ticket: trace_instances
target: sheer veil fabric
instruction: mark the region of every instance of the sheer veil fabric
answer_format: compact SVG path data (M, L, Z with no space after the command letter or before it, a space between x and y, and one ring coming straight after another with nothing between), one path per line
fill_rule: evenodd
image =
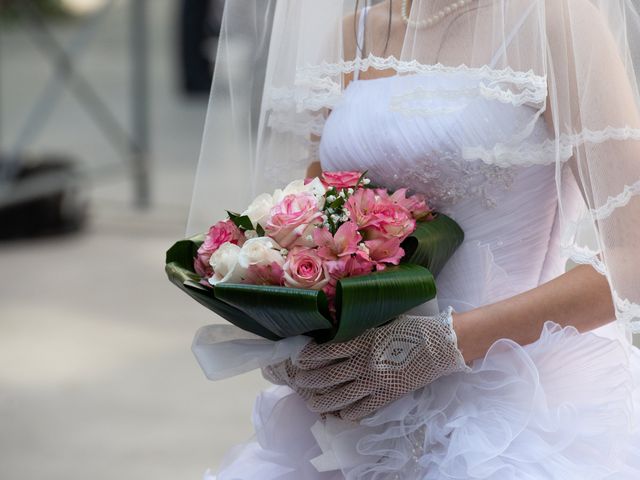
M465 109L473 97L525 108L513 128L486 141L463 145L463 157L499 167L555 164L556 193L560 203L558 225L564 255L579 263L590 264L609 279L619 327L630 341L640 329L640 100L634 59L640 59L640 18L632 0L474 0L425 29L420 24L452 3L447 0L412 0L408 25L400 18L400 0L372 2L362 39L354 38L363 0L277 0L227 0L211 96L187 233L199 233L225 214L223 208L242 210L255 195L273 190L294 179L304 177L307 167L318 158L318 148L326 119L341 100L355 71L364 78L371 69L395 76L465 75L478 80L467 87L457 82L394 82L388 111L410 116L448 115ZM550 120L547 139L531 135L541 115ZM583 204L576 210L568 201L577 187L582 191ZM388 37L390 26L405 33Z

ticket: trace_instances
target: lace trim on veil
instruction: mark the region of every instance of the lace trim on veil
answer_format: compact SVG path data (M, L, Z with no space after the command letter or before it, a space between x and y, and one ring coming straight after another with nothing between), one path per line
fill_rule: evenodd
M521 105L527 103L540 103L546 98L548 77L537 75L531 70L526 72L513 70L512 68L495 69L485 65L481 67L470 67L464 64L454 67L441 64L422 64L416 61L401 61L392 56L384 58L369 54L369 56L358 60L304 66L298 69L295 77L294 88L282 87L273 87L268 96L270 109L280 111L294 107L296 111L307 110L316 110L333 107L342 97L342 74L352 73L356 70L367 71L370 67L379 70L393 70L400 74L416 74L422 76L437 74L463 74L468 78L487 80L489 84L483 84L472 89L456 90L449 90L453 96L468 96L473 94L515 105ZM431 94L441 96L448 91L436 90ZM411 92L406 95L414 96L416 92Z
M592 130L586 129L576 134L561 134L558 140L550 139L537 143L523 142L513 145L501 143L489 148L481 146L463 147L462 153L464 158L470 160L478 159L488 164L504 167L515 165L523 166L544 165L555 163L557 154L561 161L568 161L573 154L574 148L585 143L599 144L611 140L640 140L640 130L627 126L622 128L608 127L602 130ZM622 196L626 198L640 189L640 185L634 185L630 187L632 192L623 192ZM613 204L618 200L611 199Z
M622 321L624 325L628 325L630 329L631 333L640 333L640 305L633 302L625 298L623 298L614 290L612 293L615 307L617 312L618 319Z
M547 93L547 78L536 74L531 70L526 72L513 70L512 68L496 69L486 65L479 67L470 67L464 64L454 67L441 64L423 64L416 61L401 61L392 56L384 58L370 54L366 57L356 60L303 66L297 69L293 87L273 87L269 89L266 96L267 108L270 113L269 126L281 132L291 132L302 135L312 133L317 135L321 127L323 110L334 108L342 98L344 91L342 87L342 74L352 73L356 70L367 71L370 67L379 70L393 70L400 74L413 74L424 76L438 74L463 75L467 78L487 81L471 88L455 89L416 90L395 96L395 102L401 110L408 114L424 114L447 113L446 106L444 111L440 108L417 113L412 107L404 109L402 105L408 100L414 100L417 94L423 98L445 97L450 98L480 97L518 106L532 104L539 107L544 103ZM300 114L307 119L304 123L311 124L308 117L318 117L313 123L313 131L309 131L300 125Z
M631 185L626 185L621 193L615 196L610 196L604 205L596 209L590 210L595 219L601 220L610 216L617 208L621 208L629 204L629 203L633 197L640 194L640 179Z
M324 62L314 65L308 65L298 69L297 79L312 81L320 77L338 76L345 73L352 73L357 69L361 71L367 71L370 67L379 70L394 70L399 73L414 73L425 75L436 73L463 73L478 78L482 78L502 82L507 82L522 86L536 85L546 87L546 76L536 75L532 70L526 71L517 71L509 67L502 69L496 69L486 65L479 67L471 67L464 64L457 66L448 66L440 63L434 64L421 64L417 60L407 61L398 60L393 56L381 57L371 54L358 60L330 63Z
M562 247L563 254L570 260L581 265L591 265L601 274L605 276L607 275L606 267L605 266L598 256L599 252L594 251L586 247L579 247L575 245Z

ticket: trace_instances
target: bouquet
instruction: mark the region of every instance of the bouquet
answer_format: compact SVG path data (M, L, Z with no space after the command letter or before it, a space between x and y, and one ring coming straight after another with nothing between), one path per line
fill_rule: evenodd
M213 225L206 234L177 242L166 254L166 271L170 280L198 302L240 328L271 340L307 335L321 342L348 340L434 298L436 294L435 277L462 242L464 235L459 226L450 218L429 208L426 198L403 189L392 192L372 185L364 172L324 172L320 177L294 181L284 188L258 196L243 213L228 212L228 218Z

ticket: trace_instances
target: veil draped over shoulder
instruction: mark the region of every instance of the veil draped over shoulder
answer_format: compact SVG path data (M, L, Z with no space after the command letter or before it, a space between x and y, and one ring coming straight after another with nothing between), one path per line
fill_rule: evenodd
M224 208L243 210L254 195L270 191L304 175L309 165L318 160L318 148L326 118L340 101L353 73L374 69L385 75L469 75L478 81L463 89L458 82L423 83L421 88L406 82L395 82L388 109L406 115L447 115L465 108L471 99L478 97L523 109L515 129L484 143L463 145L463 157L497 166L555 164L557 193L560 204L557 222L564 254L577 263L590 264L609 280L619 323L631 341L631 333L640 333L640 105L635 61L640 61L640 18L632 0L468 0L454 3L448 0L412 0L403 38L388 35L389 26L405 25L399 13L402 0L373 2L344 0L227 0L202 148L187 233L199 233L224 215ZM537 119L544 115L549 121L549 138L541 142L530 137ZM373 4L361 39L356 34L362 6ZM446 8L453 9L441 18L434 16ZM569 199L583 198L579 205Z

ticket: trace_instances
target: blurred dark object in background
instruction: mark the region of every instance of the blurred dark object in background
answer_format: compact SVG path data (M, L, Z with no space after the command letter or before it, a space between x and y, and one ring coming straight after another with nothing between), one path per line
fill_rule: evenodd
M215 54L221 25L224 0L181 0L181 7L179 33L181 73L181 80L183 91L188 94L209 94L215 62Z
M113 6L117 0L0 0L0 12L10 12L15 15L15 25L24 30L50 66L52 71L41 92L32 96L35 100L29 109L25 121L9 146L5 140L0 129L0 238L18 238L77 231L86 223L88 195L84 186L92 180L129 174L133 182L136 208L145 209L150 204L148 94L147 0L129 0L130 63L131 79L130 97L131 127L127 127L113 112L110 105L94 85L91 79L79 70L80 56L88 47ZM64 86L75 97L104 138L113 146L121 162L98 165L92 160L81 158L82 163L74 161L73 155L42 154L34 157L24 152L33 152L34 144L49 122L55 107L62 95ZM79 20L73 24L72 36L64 41L54 32L54 26L42 5L57 3ZM3 112L0 103L0 121Z
M12 198L11 202L0 202L0 239L13 239L74 232L82 229L86 222L88 201L83 186L86 182L77 170L74 162L67 158L61 157L50 156L41 158L26 158L20 160L18 172L9 183L3 183L0 187L3 191L2 200ZM37 195L32 195L31 190L41 192Z

